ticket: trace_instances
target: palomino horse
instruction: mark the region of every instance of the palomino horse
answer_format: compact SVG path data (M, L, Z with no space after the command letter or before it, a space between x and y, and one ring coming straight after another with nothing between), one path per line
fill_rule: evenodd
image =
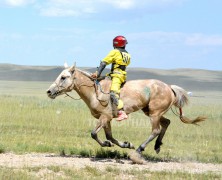
M150 79L145 80L139 80L129 81L125 83L121 90L120 97L124 104L124 111L128 114L136 111L141 110L151 119L152 130L151 134L145 142L140 145L136 151L140 155L144 150L148 143L157 137L154 148L157 153L159 153L164 135L170 123L170 120L162 116L174 105L181 111L179 116L182 122L190 124L195 124L206 119L203 117L198 117L193 120L189 119L182 114L182 108L188 101L187 94L185 90L180 87L173 85L168 85L158 80ZM111 126L110 121L115 118L112 107L109 94L104 92L108 92L112 81L105 79L100 81L99 85L91 78L91 74L82 70L78 69L74 66L73 66L62 71L55 81L49 88L47 92L48 97L53 99L62 94L75 90L87 105L91 112L92 116L99 120L95 128L91 133L92 138L96 140L102 147L110 147L115 144L122 148L127 148L134 149L134 145L129 142L123 142L119 141L112 136ZM107 140L103 141L98 138L97 134L103 127Z

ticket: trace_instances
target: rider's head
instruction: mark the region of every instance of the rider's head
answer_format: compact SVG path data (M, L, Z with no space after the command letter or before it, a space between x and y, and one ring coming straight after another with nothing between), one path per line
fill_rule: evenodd
M126 44L128 44L128 43L125 37L123 36L116 36L113 40L113 47L116 48L125 48Z

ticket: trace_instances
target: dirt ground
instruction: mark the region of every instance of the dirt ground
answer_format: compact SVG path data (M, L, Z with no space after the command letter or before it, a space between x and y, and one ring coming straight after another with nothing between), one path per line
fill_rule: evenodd
M72 167L78 169L84 168L90 166L104 171L108 167L112 167L117 168L121 170L128 170L132 169L137 170L162 171L180 171L192 173L204 173L209 172L218 173L222 173L222 164L217 164L189 162L150 162L146 161L143 165L136 164L132 164L132 160L120 159L107 159L89 158L85 158L73 156L66 156L64 157L52 154L36 154L38 153L18 155L11 153L4 153L0 155L0 166L5 167L19 168L26 167L42 167L53 166Z

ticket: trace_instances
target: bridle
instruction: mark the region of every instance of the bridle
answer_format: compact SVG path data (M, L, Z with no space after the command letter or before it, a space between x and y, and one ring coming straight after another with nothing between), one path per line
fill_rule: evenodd
M109 92L107 93L103 91L101 85L98 80L91 77L91 74L88 74L88 73L78 69L74 69L73 73L70 74L72 74L71 79L72 77L72 82L71 86L67 87L70 89L74 89L79 91L79 92L81 91L81 87L85 86L88 87L95 87L95 91L97 100L102 104L100 105L106 106L109 102L109 100L103 100L99 98L98 89L99 86L99 90L104 94L110 94ZM63 89L66 89L63 85L66 81L68 79L64 79L64 81L60 83L62 84L60 85L55 81L54 83L58 89L58 91L54 94L58 95L61 94ZM77 71L89 78L89 80L78 83L79 78L76 77L76 71ZM67 96L64 97L69 97L74 100L79 100L83 98L79 97L81 98L75 98L72 96L67 93L69 92L65 92L63 93ZM107 102L106 105L103 105L102 102ZM89 82L93 83L91 84L87 83Z
M55 80L54 84L57 86L58 90L55 94L57 95L60 94L63 89L65 89L67 88L64 88L63 83L68 79L65 79L59 87L58 82L57 84ZM64 97L69 97L74 100L78 100L83 99L81 97L76 99L76 98L73 97L66 92L63 94L67 95ZM68 88L73 89L76 85L74 83L74 81L71 86ZM75 78L75 72L74 70L74 74L73 81Z

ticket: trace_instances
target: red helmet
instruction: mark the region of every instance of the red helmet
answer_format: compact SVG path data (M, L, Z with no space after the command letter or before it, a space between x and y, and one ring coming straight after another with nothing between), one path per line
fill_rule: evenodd
M123 36L116 36L113 40L113 46L116 47L125 47L128 42L127 41L125 37Z

